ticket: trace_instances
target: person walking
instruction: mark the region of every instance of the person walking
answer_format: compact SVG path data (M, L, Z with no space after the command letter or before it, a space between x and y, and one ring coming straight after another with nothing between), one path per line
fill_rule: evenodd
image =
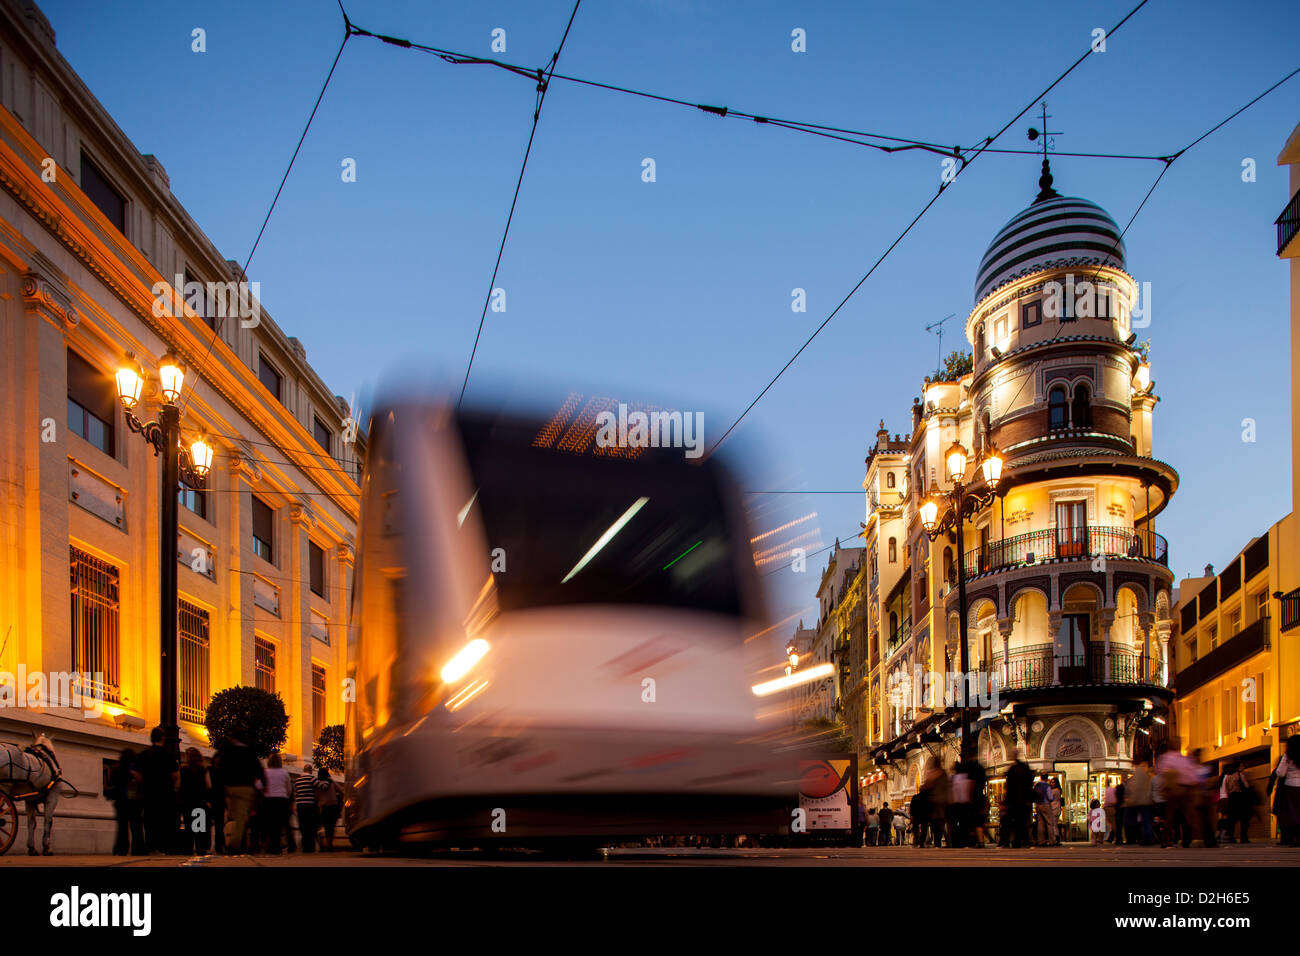
M1107 834L1105 843L1115 843L1117 834L1116 826L1117 822L1119 800L1117 789L1113 783L1105 788L1102 804L1106 821L1106 828Z
M874 807L866 809L864 819L864 846L874 846L878 844L880 822L879 815Z
M1166 835L1169 842L1180 841L1184 847L1189 847L1192 841L1193 821L1198 815L1197 790L1200 784L1199 774L1193 762L1179 751L1162 743L1156 762L1156 770L1161 776L1166 805L1165 822L1168 831Z
M324 841L324 849L332 852L334 848L334 831L341 812L339 789L322 765L317 771L317 777L314 783Z
M1088 816L1088 826L1091 836L1091 846L1102 846L1107 826L1107 820L1105 811L1098 800L1094 798L1090 803L1090 808Z
M1126 784L1122 805L1119 812L1123 817L1127 845L1151 845L1153 837L1150 814L1152 779L1145 759L1139 759Z
M140 756L138 763L142 774L143 815L146 840L150 853L171 854L177 849L179 834L176 800L176 788L179 781L179 770L176 760L164 745L164 730L158 725L150 732L151 747Z
M1196 749L1190 759L1191 772L1194 776L1193 786L1195 795L1194 814L1199 835L1204 847L1215 847L1219 845L1216 838L1219 783L1214 772L1214 767L1204 762L1202 758L1202 750ZM1190 846L1190 841L1185 836L1184 846Z
M232 855L244 853L247 847L256 847L256 836L248 831L257 793L265 784L264 772L254 752L243 740L243 732L230 733L228 738L219 748L220 775L224 790L224 800L227 816L227 832L224 839L226 853Z
M949 824L949 838L950 846L960 848L967 846L971 839L971 820L970 805L973 795L973 784L967 769L967 761L960 761L955 765L950 784L950 798L948 818Z
M134 750L128 747L123 749L116 767L112 772L107 796L114 804L117 827L116 838L113 851L113 855L143 855L147 854L143 823L142 775L136 766L136 755Z
M207 855L211 846L210 781L202 756L197 748L189 747L185 753L186 761L180 770L178 795L181 812L181 851L186 854Z
M976 758L967 763L967 773L971 782L970 817L969 822L972 834L971 846L983 849L987 840L989 817L989 802L987 794L987 775L982 764Z
M1253 817L1258 795L1247 779L1238 761L1232 761L1226 769L1223 785L1228 804L1226 842L1236 842L1236 830L1240 825L1240 843L1249 843L1248 829Z
M1045 846L1050 844L1048 824L1050 815L1051 789L1045 773L1039 775L1037 782L1033 786L1033 799L1035 819L1034 843L1038 846Z
M912 840L914 848L921 848L925 846L928 834L930 809L928 792L922 789L912 796L910 803L910 814L912 830Z
M908 832L910 828L910 817L908 813L900 807L894 814L893 823L895 834L895 842L897 846L902 846L906 845Z
M1028 828L1030 812L1034 797L1032 771L1026 763L1020 759L1017 748L1011 747L1008 754L1011 764L1006 772L1004 796L1006 812L1001 822L1003 845L1018 849L1029 845L1029 833Z
M942 764L936 760L931 765L922 782L922 791L928 794L928 819L923 825L927 823L932 834L934 846L939 849L943 844L948 807L950 800L950 783L948 775ZM951 834L947 840L951 847Z
M1151 772L1151 817L1153 842L1158 841L1163 849L1170 845L1171 839L1167 817L1168 809L1166 799L1165 774L1155 769Z
M1060 821L1063 805L1063 792L1058 778L1053 777L1048 780L1048 829L1049 845L1056 846L1061 845L1060 830Z
M209 779L210 829L212 841L212 853L225 854L225 828L226 816L224 783L221 778L220 769L220 755L218 751L213 755L209 768Z
M1269 779L1266 792L1273 796L1273 813L1277 818L1281 845L1291 847L1300 846L1300 734L1294 734L1287 738L1285 751Z
M304 767L304 772L295 779L293 787L295 813L298 821L299 841L304 853L315 852L318 823L318 808L314 786L315 782L312 763L306 763Z
M265 784L260 812L263 817L262 837L267 852L273 855L281 854L284 840L287 835L289 852L295 851L292 835L288 834L291 798L291 784L289 772L283 768L281 754L276 750L270 755L264 775Z
M890 845L893 826L893 822L895 814L889 805L889 801L884 801L879 812L879 845L886 846Z

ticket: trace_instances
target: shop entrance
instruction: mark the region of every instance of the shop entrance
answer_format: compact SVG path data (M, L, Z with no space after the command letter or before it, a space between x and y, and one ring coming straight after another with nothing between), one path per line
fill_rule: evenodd
M1063 806L1059 823L1061 842L1087 841L1087 817L1091 787L1088 761L1066 762L1058 761L1053 764L1054 771L1053 775L1061 781Z

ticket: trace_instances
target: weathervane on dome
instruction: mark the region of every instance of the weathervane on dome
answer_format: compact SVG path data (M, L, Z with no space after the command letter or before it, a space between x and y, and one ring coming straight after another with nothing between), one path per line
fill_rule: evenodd
M1040 192L1034 202L1040 202L1060 196L1053 188L1053 180L1047 155L1048 151L1055 149L1054 136L1063 135L1063 131L1049 131L1047 121L1051 114L1046 113L1046 102L1042 101L1042 130L1032 127L1028 128L1027 137L1032 142L1041 136L1043 153L1042 172L1039 182Z

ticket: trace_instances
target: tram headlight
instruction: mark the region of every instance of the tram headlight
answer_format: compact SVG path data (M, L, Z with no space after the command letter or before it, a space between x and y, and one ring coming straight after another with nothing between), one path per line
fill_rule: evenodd
M473 639L446 663L440 673L442 681L449 684L457 682L469 673L490 648L489 643L482 639Z

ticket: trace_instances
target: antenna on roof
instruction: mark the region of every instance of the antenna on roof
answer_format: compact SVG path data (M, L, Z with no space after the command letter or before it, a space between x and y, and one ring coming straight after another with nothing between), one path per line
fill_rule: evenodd
M936 367L936 371L942 371L943 361L942 344L943 332L943 325L949 320L956 317L956 313L951 313L942 319L925 326L925 330L929 333L938 335L938 361Z

